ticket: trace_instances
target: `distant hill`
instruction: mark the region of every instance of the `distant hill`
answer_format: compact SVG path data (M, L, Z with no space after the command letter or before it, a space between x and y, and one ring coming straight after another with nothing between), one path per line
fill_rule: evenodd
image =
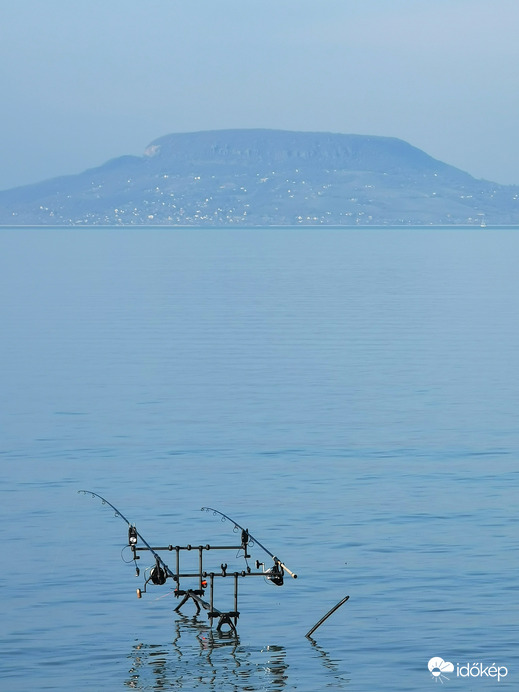
M519 186L506 186L475 179L467 173L435 159L400 139L370 136L266 130L223 130L165 136L152 142L141 156L123 156L77 175L61 177L35 184L0 192L0 225L209 225L213 226L306 225L368 225L519 224Z

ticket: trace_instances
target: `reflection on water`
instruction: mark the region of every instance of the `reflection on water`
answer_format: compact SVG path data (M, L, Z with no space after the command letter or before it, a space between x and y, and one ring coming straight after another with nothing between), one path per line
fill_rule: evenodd
M351 679L341 674L338 662L332 659L329 653L322 648L313 638L309 637L308 640L319 656L319 660L325 668L335 674L334 676L336 680L344 684L349 683Z
M286 652L283 646L270 645L263 649L261 653L267 653L268 657L267 664L264 670L272 677L270 681L270 687L274 689L284 689L288 678L287 672L288 668L288 664L286 662Z
M131 665L125 685L131 689L144 690L184 689L191 690L201 688L213 690L232 690L237 692L269 689L282 690L286 688L288 667L285 647L270 645L257 652L242 646L238 636L229 632L217 632L210 629L195 617L180 616L175 622L175 632L171 644L154 644L140 641L133 646L129 657Z

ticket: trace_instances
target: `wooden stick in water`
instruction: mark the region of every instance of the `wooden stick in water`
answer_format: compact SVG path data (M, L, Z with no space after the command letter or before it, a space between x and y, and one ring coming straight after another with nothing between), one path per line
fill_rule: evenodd
M305 636L309 638L316 629L331 615L350 598L346 596L318 621L316 625L313 626Z

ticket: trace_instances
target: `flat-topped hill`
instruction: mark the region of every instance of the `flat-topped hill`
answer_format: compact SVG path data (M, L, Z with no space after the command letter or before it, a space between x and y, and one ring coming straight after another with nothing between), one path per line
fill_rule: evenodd
M519 186L506 186L475 179L467 173L431 157L421 150L399 139L373 136L269 130L222 130L168 135L151 142L142 156L124 156L82 173L0 192L0 223L6 225L313 225L514 224L519 222Z

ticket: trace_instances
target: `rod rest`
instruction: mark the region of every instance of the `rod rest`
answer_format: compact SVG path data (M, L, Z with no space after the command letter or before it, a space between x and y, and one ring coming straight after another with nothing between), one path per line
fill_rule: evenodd
M205 592L204 590L200 589L192 590L194 589L186 590L180 590L176 589L174 593L175 593L175 596L192 595L203 596Z

